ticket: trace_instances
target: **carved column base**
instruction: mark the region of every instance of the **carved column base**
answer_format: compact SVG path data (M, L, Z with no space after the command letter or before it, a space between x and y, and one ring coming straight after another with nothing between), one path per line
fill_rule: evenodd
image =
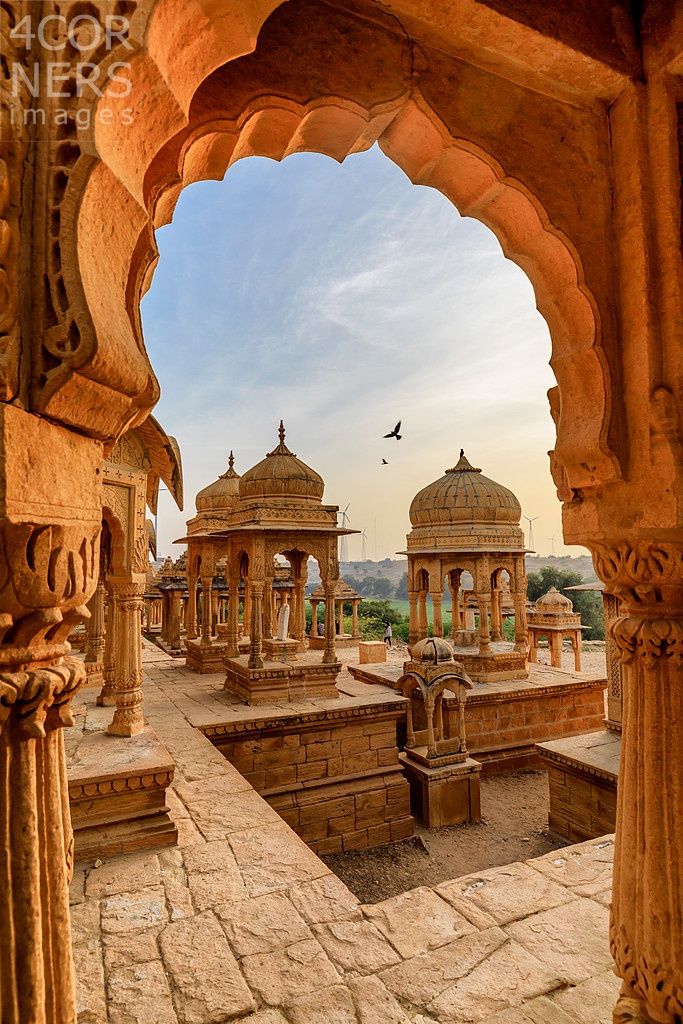
M0 965L0 1018L4 1024L55 1024L74 1020L74 982L71 958L68 889L73 857L73 837L70 821L62 726L73 724L68 704L86 676L82 661L66 657L50 667L0 675L0 911L3 926Z

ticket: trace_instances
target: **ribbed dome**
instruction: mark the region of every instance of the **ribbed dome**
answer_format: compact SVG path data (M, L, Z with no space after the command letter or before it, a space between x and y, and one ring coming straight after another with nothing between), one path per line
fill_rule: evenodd
M565 614L573 611L573 605L570 599L565 596L554 587L551 587L549 591L536 600L534 608L546 615L550 613Z
M215 481L200 491L196 496L195 503L197 512L223 510L234 508L239 499L239 484L240 478L234 469L234 458L231 450L229 458L227 471Z
M239 498L295 498L299 500L320 502L323 496L324 482L321 476L295 456L285 444L285 428L281 420L279 430L279 444L264 459L242 475L239 484Z
M411 649L411 659L418 662L432 664L449 663L454 661L453 649L445 639L438 637L427 637L417 642Z
M442 477L421 490L412 501L409 514L413 527L458 524L506 524L517 526L521 518L521 507L516 497L509 489L482 475L481 470L472 466L462 452L455 467L448 469Z

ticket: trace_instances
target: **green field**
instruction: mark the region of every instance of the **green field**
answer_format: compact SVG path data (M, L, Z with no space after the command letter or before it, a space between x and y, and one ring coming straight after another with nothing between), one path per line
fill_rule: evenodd
M409 601L406 599L390 599L389 604L407 618L409 615ZM443 617L444 623L451 622L450 605L443 604ZM428 624L433 625L433 607L430 599L427 602L427 610Z

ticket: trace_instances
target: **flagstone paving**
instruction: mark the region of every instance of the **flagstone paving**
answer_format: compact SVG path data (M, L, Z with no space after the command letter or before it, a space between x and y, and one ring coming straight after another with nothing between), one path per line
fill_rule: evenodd
M608 1024L620 984L610 969L607 934L613 838L607 837L557 851L538 859L493 869L431 887L423 886L374 905L363 906L190 723L157 684L174 675L176 663L159 652L145 652L145 714L179 764L170 800L180 836L179 847L113 858L100 865L77 864L72 885L73 937L77 979L79 1024L358 1024ZM80 706L81 727L91 712Z

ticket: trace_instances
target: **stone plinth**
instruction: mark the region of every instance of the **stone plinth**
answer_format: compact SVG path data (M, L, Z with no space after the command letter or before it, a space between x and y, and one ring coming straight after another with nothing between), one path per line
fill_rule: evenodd
M358 645L359 651L359 664L372 664L386 662L387 658L386 649L386 643L383 641L360 641Z
M509 680L525 679L528 675L525 654L513 650L503 651L493 651L489 654L474 653L466 648L455 650L455 656L462 664L468 675L476 682L497 682Z
M301 648L300 642L291 638L285 640L271 639L265 639L263 642L263 650L264 654L268 660L288 662L297 660L297 655Z
M86 679L83 687L101 687L103 683L103 661L98 661L96 662L84 662L86 673Z
M364 704L347 697L321 709L318 702L298 705L296 714L282 707L263 707L246 717L238 711L219 725L209 723L199 728L293 829L318 855L363 849L407 838L414 833L409 787L399 761L396 726L403 715L405 703L402 699L376 700Z
M548 772L550 801L549 828L572 841L582 841L604 835L614 829L616 818L616 802L621 743L621 735L608 730L538 744L537 749Z
M414 756L422 748L400 753L399 759L405 771L410 787L412 812L422 820L426 827L431 828L467 823L477 823L481 822L480 783L481 764L470 758L457 763L433 767L428 766L425 747L423 757L419 763Z
M338 648L350 648L356 646L359 642L357 637L354 637L350 634L337 634L335 638L335 646ZM324 650L325 646L325 637L308 637L308 648L312 650Z
M473 647L478 646L479 640L479 634L477 630L460 629L453 632L451 638L452 642L455 647Z
M237 658L225 659L225 677L224 690L246 703L254 705L312 698L338 697L335 681L341 668L340 663L326 664L300 661L290 664L279 661L264 661L263 668L253 669L248 666L249 656L243 655Z
M224 658L226 647L225 643L213 643L209 645L202 645L198 640L186 640L186 657L185 664L191 670L200 674L204 674L222 672L224 667Z
M173 845L177 842L177 831L166 802L166 792L172 781L175 767L174 761L151 727L147 725L142 732L132 737L115 737L100 731L85 733L70 758L67 773L71 815L75 841L75 857L82 860L91 860L144 849Z

